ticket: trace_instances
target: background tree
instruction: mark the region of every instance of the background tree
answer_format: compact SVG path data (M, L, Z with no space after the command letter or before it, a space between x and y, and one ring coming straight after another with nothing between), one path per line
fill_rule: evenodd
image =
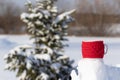
M0 0L0 33L5 34L16 34L25 32L23 29L23 24L19 17L20 13L21 13L22 9L18 8L20 7L14 3L14 2L6 0Z
M6 55L4 59L6 60L7 64L6 69L12 71L16 70L17 72L17 77L19 77L19 80L69 80L70 78L70 72L72 68L72 65L73 61L70 61L69 57L63 54L64 48L66 46L63 42L67 40L65 37L67 34L67 30L68 26L67 24L74 20L72 18L71 16L68 16L76 10L73 10L59 14L57 10L57 8L54 4L56 0L46 0L40 1L42 0L37 0L36 6L34 8L29 0L28 3L26 5L28 8L28 12L26 12L21 15L21 19L27 24L27 30L34 42L33 46L27 45L19 46L10 51L8 55Z
M76 20L76 21L73 26L70 27L69 33L72 34L80 36L80 35L87 36L112 36L112 30L115 30L117 27L113 24L119 24L120 22L120 18L118 5L117 0L95 0L89 1L91 0L87 0L81 1L83 0L77 0L76 5L77 3L76 9L77 7L77 10L75 14L74 15L74 16ZM115 28L111 30L110 30L112 26L113 27ZM70 33L71 32L73 33Z

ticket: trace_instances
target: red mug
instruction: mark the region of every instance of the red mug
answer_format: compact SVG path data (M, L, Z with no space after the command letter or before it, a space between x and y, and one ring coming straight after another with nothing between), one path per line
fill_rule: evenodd
M106 54L107 50L107 46L106 48L106 53L105 50L104 49L106 45L102 42L104 41L82 41L82 57L85 58L103 58L104 56L104 54Z

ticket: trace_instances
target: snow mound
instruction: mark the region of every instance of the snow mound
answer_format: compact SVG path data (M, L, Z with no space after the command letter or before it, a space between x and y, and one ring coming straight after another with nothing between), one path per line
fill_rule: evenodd
M78 73L77 75L77 73L74 69L71 73L72 80L120 80L120 67L113 66L105 65L102 59L83 59L79 61L77 69Z

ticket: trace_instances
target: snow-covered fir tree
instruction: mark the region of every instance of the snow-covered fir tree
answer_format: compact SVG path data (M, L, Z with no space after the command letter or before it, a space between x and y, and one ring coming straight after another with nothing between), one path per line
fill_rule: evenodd
M19 80L70 80L70 72L72 68L72 63L74 62L70 60L69 57L63 54L64 52L64 47L67 45L63 42L68 40L64 37L67 35L68 23L72 22L73 20L70 14L74 12L76 10L73 10L59 14L59 13L56 6L55 5L56 0L37 0L35 5L34 7L30 1L28 1L26 5L28 9L28 11L24 13L21 14L21 18L23 22L27 24L27 28L28 34L32 37L30 38L34 40L33 45L24 45L16 47L9 52L4 58L7 64L5 68L6 69L12 71L17 71L17 76Z

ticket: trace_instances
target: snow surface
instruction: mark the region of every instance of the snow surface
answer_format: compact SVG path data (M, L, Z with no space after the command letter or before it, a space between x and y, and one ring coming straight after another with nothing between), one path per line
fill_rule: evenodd
M104 40L104 43L108 45L108 51L104 58L104 63L108 65L112 65L110 66L112 67L108 66L110 67L108 68L111 72L111 73L114 71L112 70L116 70L119 73L117 68L113 67L111 66L113 65L118 66L116 67L120 67L120 38L114 38L98 37L78 37L70 36L72 37L68 37L69 41L70 42L65 42L69 44L69 47L66 47L65 50L65 54L69 56L70 56L70 58L75 60L75 63L72 65L77 66L77 64L81 58L81 43L84 39L85 41L88 40ZM30 40L29 41L29 36L25 35L0 35L0 53L1 51L0 56L0 80L17 80L14 72L5 71L4 69L5 65L5 61L3 59L4 55L8 53L9 51L10 50L19 45L29 44L27 45L32 44L30 43L34 41ZM116 76L114 75L113 74L116 74L114 73L112 74L111 74L112 76ZM117 76L119 77L120 75L116 75ZM111 80L113 80L112 78Z
M104 64L104 63L103 59L99 59L95 58L97 59L84 58L82 59L78 62L78 67L77 68L78 74L73 70L71 74L72 78L72 80L120 80L120 67L117 67Z
M79 80L109 80L107 78L107 74L105 66L103 63L102 59L95 59L83 58L85 59L81 59L78 63L78 67L77 68L78 72L78 76L77 79L73 79L71 80L77 80L78 79ZM74 78L74 77L75 76L71 77Z

